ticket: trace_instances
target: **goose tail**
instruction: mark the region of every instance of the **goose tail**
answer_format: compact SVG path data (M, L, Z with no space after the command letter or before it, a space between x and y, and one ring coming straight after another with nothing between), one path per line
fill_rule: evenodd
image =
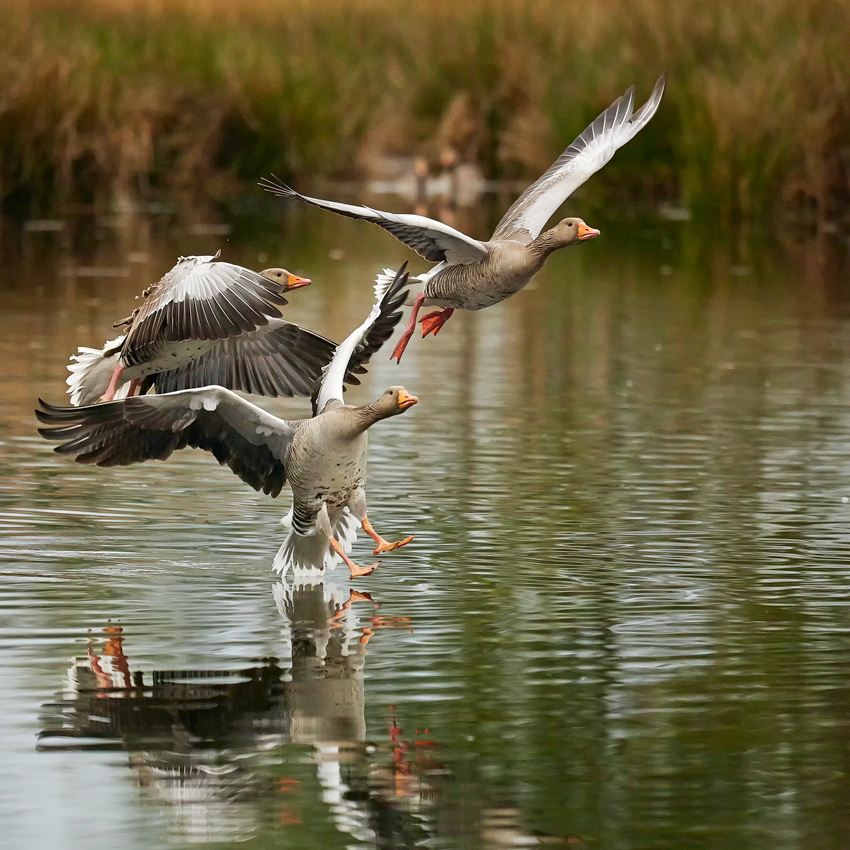
M332 549L327 536L314 526L309 534L301 534L292 527L291 510L281 523L290 530L281 545L273 562L273 570L284 578L291 570L295 580L302 580L309 577L317 577L327 570L333 570L341 559ZM356 539L359 523L346 507L333 525L333 536L340 542L345 553L349 554Z
M418 276L410 275L408 279L408 293L404 303L407 306L412 306L415 298L423 289L427 281L427 275L420 275ZM374 288L376 295L378 299L394 281L397 273L391 269L385 268L382 272L377 275Z
M121 344L126 337L122 336L107 342L101 350L79 346L77 353L70 357L71 363L67 368L71 374L66 380L72 406L81 406L97 403L108 387L112 375L119 361ZM116 391L115 399L125 398L130 385L126 383Z

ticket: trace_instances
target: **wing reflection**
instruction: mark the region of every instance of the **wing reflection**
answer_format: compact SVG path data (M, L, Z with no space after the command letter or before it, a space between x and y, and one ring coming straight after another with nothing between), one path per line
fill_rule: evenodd
M367 743L364 680L368 644L378 629L410 627L406 619L377 616L372 598L314 577L273 585L272 593L281 617L282 658L261 657L236 670L138 670L132 660L132 639L118 626L109 625L91 643L86 654L74 659L56 702L44 706L39 749L126 751L144 802L166 807L170 837L181 844L243 841L290 828L318 830L317 838L331 826L363 847L420 847L423 841L475 836L480 847L537 846L538 840L517 829L518 812L485 804L480 788L455 779L425 729L404 735L390 712L384 734Z

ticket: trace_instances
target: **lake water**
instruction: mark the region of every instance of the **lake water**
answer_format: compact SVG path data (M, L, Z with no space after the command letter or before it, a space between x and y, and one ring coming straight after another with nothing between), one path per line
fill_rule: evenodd
M419 406L371 431L369 517L388 539L415 533L414 543L385 557L375 574L352 583L340 569L315 586L278 582L271 569L289 499L258 495L203 453L181 452L167 462L105 470L73 464L36 435L35 397L62 402L68 355L80 344L101 345L141 291L184 254L214 252L257 269L278 264L313 278L314 286L292 294L286 317L338 339L368 311L374 272L411 256L379 229L306 210L275 219L237 218L230 237L172 220L75 220L61 233L0 229L0 747L0 845L11 848L150 848L199 846L269 848L487 848L558 846L632 850L845 850L850 828L850 310L846 245L832 237L753 250L738 236L684 222L589 220L603 238L554 256L532 287L499 307L453 317L436 339L413 340L399 367L382 350L352 401L363 402L398 382L420 397ZM270 410L294 418L308 413L304 400L263 401ZM360 537L355 557L369 563L371 549ZM481 221L458 222L483 234Z

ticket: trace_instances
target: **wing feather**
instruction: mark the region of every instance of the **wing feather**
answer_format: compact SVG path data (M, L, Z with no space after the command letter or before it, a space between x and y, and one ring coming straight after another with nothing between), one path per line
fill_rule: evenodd
M441 222L422 216L407 214L397 214L375 210L365 206L351 205L304 196L273 177L259 182L263 188L279 197L293 198L347 217L370 222L381 226L425 259L433 263L444 262L451 264L471 264L479 262L486 258L488 249L486 245Z
M69 408L57 407L40 400L41 409L35 412L40 422L54 427L38 429L47 440L60 441L55 452L75 456L76 462L104 466L127 465L154 459L165 460L176 450L193 447L208 451L250 486L276 498L285 483L287 456L299 423L278 419L221 386L152 396L139 396L109 403Z
M132 320L122 351L123 362L131 367L148 361L161 341L204 340L220 340L263 327L272 319L280 318L278 307L288 303L282 294L281 286L248 269L218 260L215 256L180 258L177 264L153 289Z
M160 394L214 385L241 392L278 397L310 396L325 367L330 363L336 349L336 343L282 319L270 321L268 325L250 334L243 334L220 341L189 363L172 370L152 374L143 379L140 389L141 395L153 388ZM353 357L344 380L346 384L360 384L356 375L365 372L364 364L368 358Z
M366 320L337 347L332 360L323 371L323 375L314 390L312 398L314 416L321 412L330 400L343 400L343 380L350 381L350 372L360 370L377 350L389 339L402 316L402 308L407 295L408 272L406 262L391 281L375 283L375 303Z
M574 140L550 168L533 184L526 189L503 216L493 235L493 240L516 240L526 244L537 237L550 217L573 192L611 159L617 150L634 137L653 117L661 101L666 83L666 73L658 79L649 99L637 112L633 112L635 91L633 86L602 113Z

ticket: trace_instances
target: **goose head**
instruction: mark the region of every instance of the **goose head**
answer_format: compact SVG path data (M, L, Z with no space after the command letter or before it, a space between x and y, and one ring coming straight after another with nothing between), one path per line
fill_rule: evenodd
M260 272L260 276L280 285L282 293L299 288L311 285L311 280L297 276L282 268L269 268Z
M375 410L380 419L386 418L400 414L414 405L418 402L418 397L411 395L404 387L398 386L394 386L387 389L382 395L374 404Z
M581 218L570 217L563 219L546 233L550 238L550 243L555 248L561 248L600 236L600 231L587 225Z

